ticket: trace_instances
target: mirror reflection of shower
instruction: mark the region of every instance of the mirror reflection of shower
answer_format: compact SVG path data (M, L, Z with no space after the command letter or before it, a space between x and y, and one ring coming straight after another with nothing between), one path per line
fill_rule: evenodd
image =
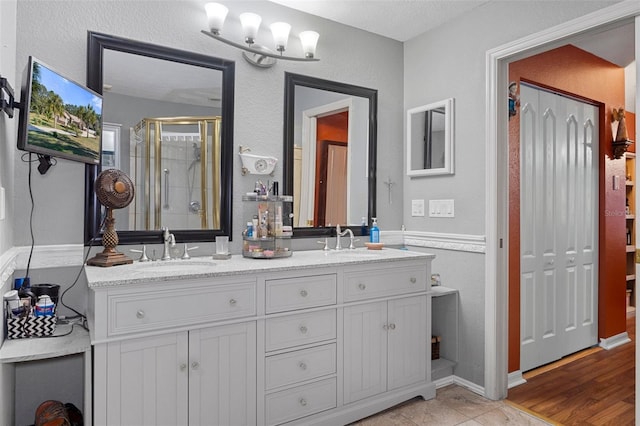
M131 171L136 177L136 198L130 219L137 229L151 230L166 227L173 229L207 229L219 226L221 192L219 188L220 170L220 117L168 117L164 118L144 118L132 129L131 148L133 154L131 158Z
M201 205L200 200L194 199L193 192L195 184L197 166L200 164L201 156L201 149L198 143L194 142L192 144L193 152L193 158L187 170L188 195L189 203L188 209L190 213L195 214L199 214L201 209Z

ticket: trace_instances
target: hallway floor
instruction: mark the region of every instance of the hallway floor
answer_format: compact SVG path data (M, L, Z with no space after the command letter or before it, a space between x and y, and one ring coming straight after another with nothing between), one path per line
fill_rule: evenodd
M603 425L630 426L635 424L635 312L627 312L627 331L631 342L609 350L596 347L590 348L549 365L523 374L528 383L509 389L508 400L564 426Z
M518 409L506 401L494 401L486 399L467 389L456 385L451 385L437 390L436 399L425 401L420 398L416 398L378 414L354 423L353 426L424 426L428 425L439 426L452 426L456 425L469 426L483 425L488 426L504 425L521 426L535 426L552 424Z

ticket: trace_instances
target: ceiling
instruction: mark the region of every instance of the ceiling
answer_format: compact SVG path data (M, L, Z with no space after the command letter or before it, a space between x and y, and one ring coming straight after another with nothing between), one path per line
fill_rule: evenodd
M403 42L450 21L494 0L310 0L269 0L275 3L317 16ZM105 90L144 98L206 106L218 106L220 98L220 82L212 84L210 72L198 72L176 80L175 75L185 76L194 69L167 69L163 73L161 68L148 63L151 59L140 56L133 58L129 55L113 53L114 57L105 62ZM634 23L631 21L623 25L617 24L605 29L591 31L586 35L577 36L567 41L623 68L635 61L634 36ZM142 77L139 81L131 82L135 75ZM154 69L152 73L144 70ZM113 67L106 69L110 63Z
M269 0L273 2L294 9L377 34L399 41L404 42L489 2L489 0L399 0L348 0L344 1L328 0Z
M370 0L270 0L271 2L380 35L403 42L450 21L464 14L495 0ZM632 21L626 25L606 31L592 32L587 36L581 36L570 42L576 46L620 66L625 67L634 61L634 27Z

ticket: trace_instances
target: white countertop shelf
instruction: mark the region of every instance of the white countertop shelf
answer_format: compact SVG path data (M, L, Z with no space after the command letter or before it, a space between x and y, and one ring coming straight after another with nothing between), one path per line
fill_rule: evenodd
M443 286L432 286L431 289L432 296L435 297L458 293L458 291L459 290L450 288Z
M89 332L83 328L78 323L74 325L72 330L72 324L65 324L61 325L57 325L53 337L48 337L17 339L6 339L0 348L0 363L12 363L45 359L86 352L91 346Z

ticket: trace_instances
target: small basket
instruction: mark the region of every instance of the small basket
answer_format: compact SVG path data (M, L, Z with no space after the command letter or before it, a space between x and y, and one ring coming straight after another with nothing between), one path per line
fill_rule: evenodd
M18 318L8 316L6 320L7 326L7 339L14 339L49 336L54 333L57 321L57 316L43 316L37 317L31 315Z
M441 336L432 336L431 341L431 360L435 360L440 358L440 346Z

